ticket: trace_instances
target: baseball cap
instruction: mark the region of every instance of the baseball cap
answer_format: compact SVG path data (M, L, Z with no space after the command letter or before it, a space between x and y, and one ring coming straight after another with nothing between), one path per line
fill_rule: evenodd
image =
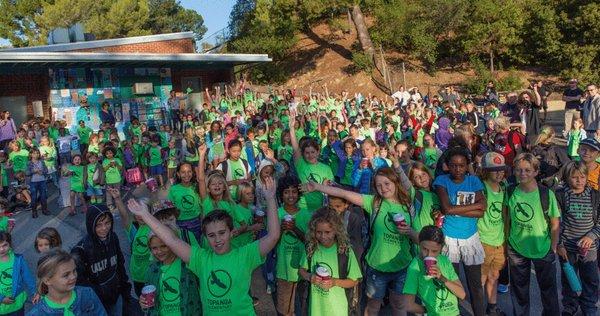
M484 156L482 160L482 167L484 170L491 171L500 171L505 170L507 166L506 166L504 157L498 153L494 152L489 152L484 155Z
M587 138L583 140L580 142L580 146L585 145L591 148L596 151L600 151L600 142L598 142L595 138L591 137L592 138Z

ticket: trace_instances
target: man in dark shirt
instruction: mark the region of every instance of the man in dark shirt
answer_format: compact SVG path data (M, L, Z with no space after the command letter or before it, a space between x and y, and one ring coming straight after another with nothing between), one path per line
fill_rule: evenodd
M501 111L503 116L510 118L510 123L517 123L521 122L518 104L517 105L518 97L516 91L508 93L506 98L507 102L500 107L500 111Z
M546 121L548 106L548 98L552 92L550 88L541 80L537 82L538 87L538 91L540 95L541 99L541 104L543 111L543 115L542 122Z
M581 100L583 93L583 91L577 87L578 79L571 79L569 82L569 88L563 92L562 100L565 101L565 127L563 133L564 138L572 128L572 120L580 117Z

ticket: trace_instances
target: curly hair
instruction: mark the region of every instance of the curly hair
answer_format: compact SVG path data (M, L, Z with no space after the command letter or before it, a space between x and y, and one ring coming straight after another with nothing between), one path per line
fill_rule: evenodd
M307 253L307 257L312 257L318 246L319 242L316 236L317 225L321 223L327 223L331 226L335 233L335 238L338 248L338 253L342 254L347 253L349 246L349 239L340 216L336 211L329 207L322 207L313 214L309 222L307 236L306 235L307 243L306 249Z

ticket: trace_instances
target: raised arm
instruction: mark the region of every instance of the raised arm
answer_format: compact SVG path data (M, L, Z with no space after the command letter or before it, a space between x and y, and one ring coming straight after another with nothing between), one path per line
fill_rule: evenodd
M134 214L140 216L149 227L179 258L186 263L189 263L191 254L191 246L177 237L170 228L149 213L147 205L140 203L134 199L130 199L127 204L130 211Z
M355 205L362 207L364 203L363 201L363 197L361 194L328 185L320 184L313 182L309 182L302 185L303 191L308 192L319 191L325 194L334 196L342 198Z
M293 154L294 162L295 162L302 158L301 153L296 136L295 126L296 120L296 114L298 114L294 111L290 111L289 123L290 135L291 144L293 149Z
M126 230L128 229L130 224L131 224L131 219L122 199L121 194L119 189L107 187L106 189L108 194L110 194L112 198L113 198L117 209L121 218L121 223L124 229Z
M259 248L261 256L265 256L274 248L278 241L280 236L280 224L278 219L276 197L275 199L276 186L274 181L272 177L270 177L265 179L265 184L264 191L267 203L267 221L268 225L267 230L267 235L261 238L259 244Z
M197 177L198 189L200 197L203 199L207 196L207 192L205 182L206 155L207 149L206 143L204 143L199 146L198 150L199 154L199 165L197 170Z

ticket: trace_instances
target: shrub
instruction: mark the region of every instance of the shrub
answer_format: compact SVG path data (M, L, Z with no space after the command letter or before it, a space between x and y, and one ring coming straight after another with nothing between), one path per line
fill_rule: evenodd
M365 54L361 52L353 52L352 55L352 60L356 68L362 71L364 71L368 73L371 73L373 69L374 65L372 60Z

